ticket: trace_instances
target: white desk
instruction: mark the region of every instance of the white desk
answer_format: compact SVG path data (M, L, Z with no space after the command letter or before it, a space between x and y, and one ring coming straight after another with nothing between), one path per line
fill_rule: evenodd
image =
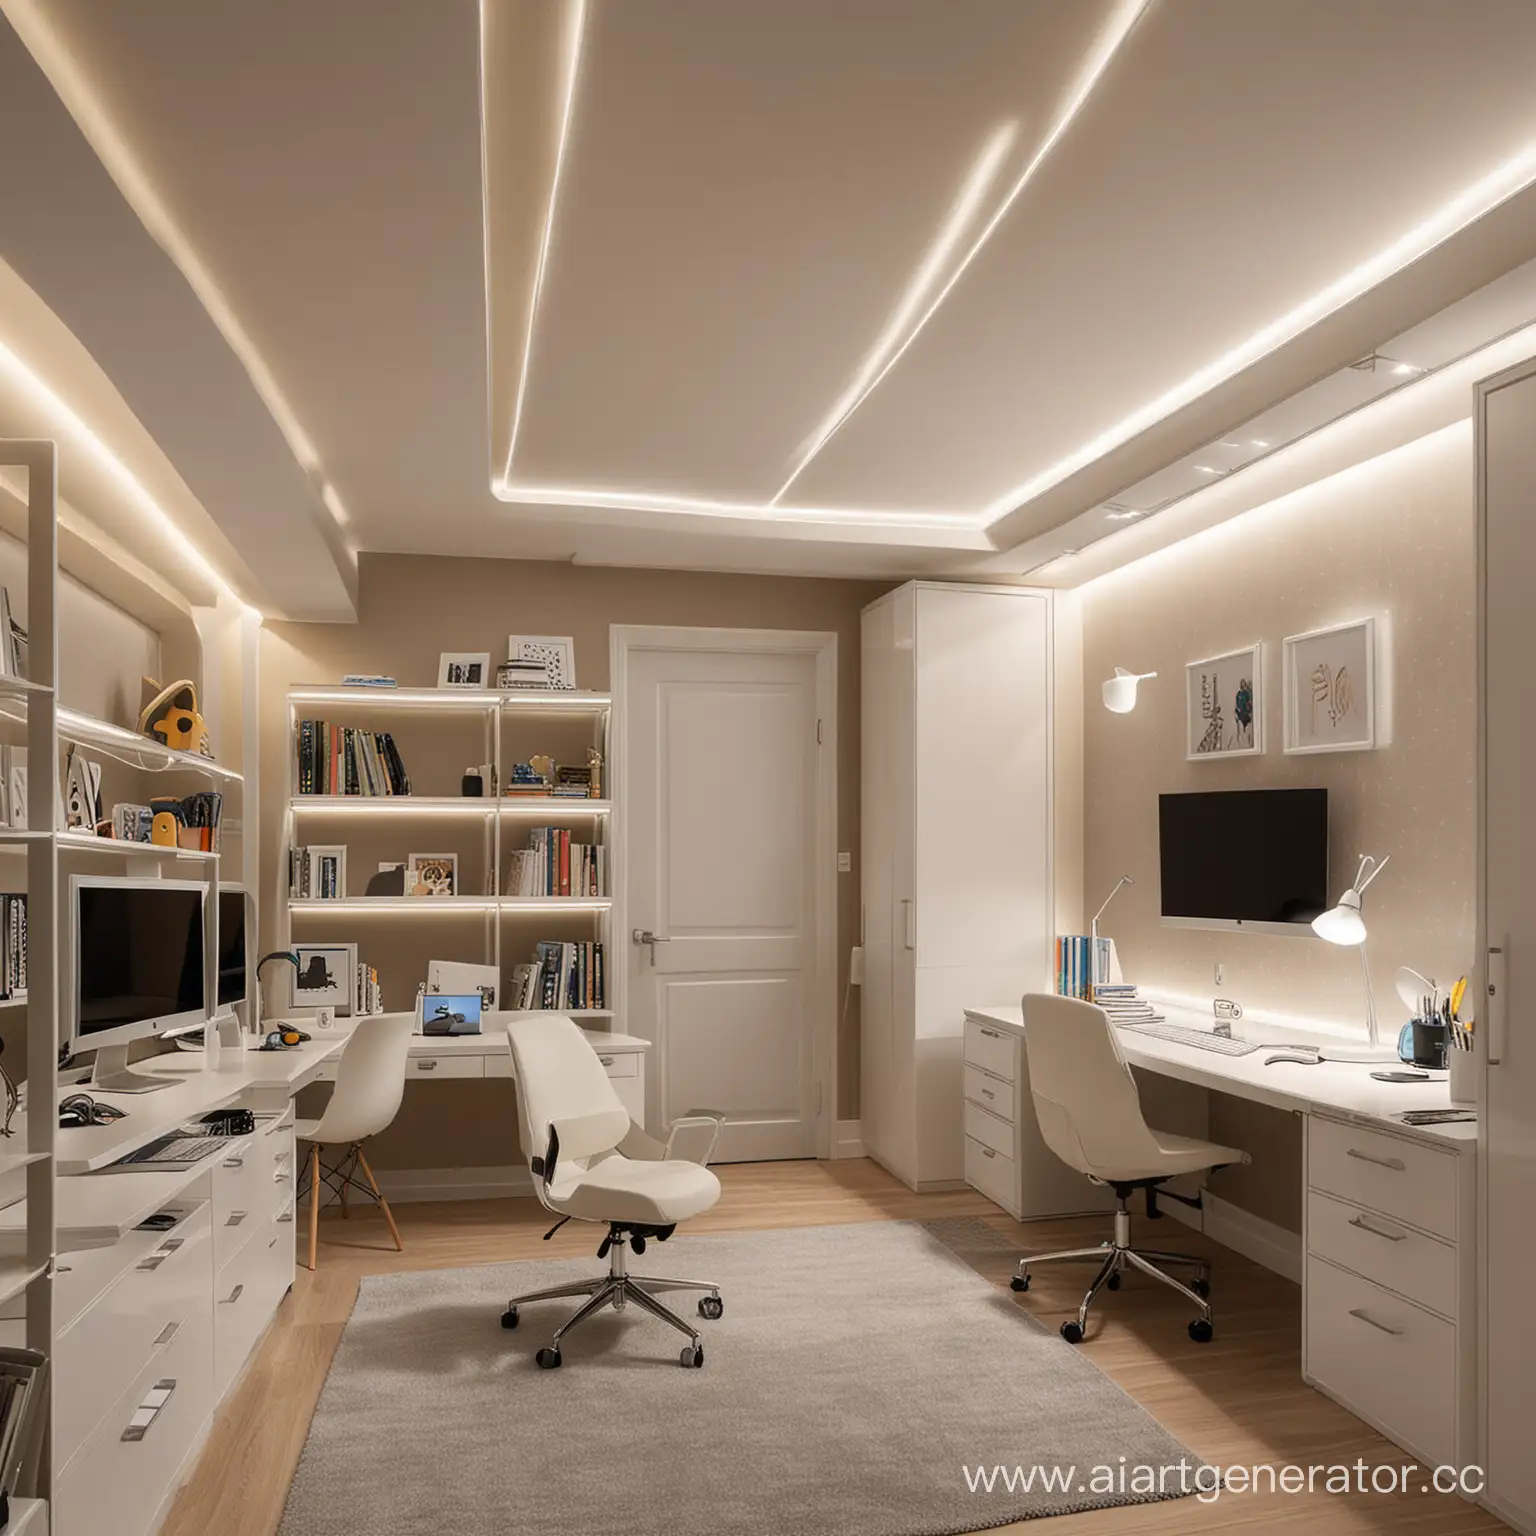
M1476 1458L1476 1123L1409 1127L1398 1117L1406 1110L1450 1107L1444 1074L1426 1083L1386 1084L1372 1079L1370 1065L1265 1063L1271 1049L1232 1057L1120 1029L1116 1038L1132 1067L1304 1116L1302 1272L1304 1378L1429 1465L1469 1464ZM966 1068L968 1123L981 1111L996 1113L980 1096L988 1088L999 1102L1005 1087L1024 1080L1027 1035L1019 1006L966 1009L967 1031L986 1030ZM982 1144L967 1134L968 1179L992 1199L1000 1136L987 1163L968 1155ZM1235 1032L1251 1040L1299 1043L1303 1035L1244 1019ZM1159 1004L1170 1022L1209 1030L1211 1017ZM1039 1146L1012 1128L1015 1147Z

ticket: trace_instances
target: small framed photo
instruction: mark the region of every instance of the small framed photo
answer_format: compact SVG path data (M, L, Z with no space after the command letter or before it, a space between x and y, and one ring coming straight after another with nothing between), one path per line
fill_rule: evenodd
M1285 638L1284 643L1284 752L1291 754L1370 750L1376 746L1376 651L1375 618L1366 618Z
M511 635L508 640L508 669L515 668L524 678L534 666L543 665L545 676L544 687L568 691L575 688L574 637Z
M296 1009L312 1010L322 1007L333 1007L339 1017L351 1014L357 959L357 945L353 943L337 944L295 944L293 948L299 962L291 987L291 1006Z
M290 896L296 899L323 900L339 900L347 897L347 847L343 845L310 845L291 849Z
M458 857L457 853L435 854L423 854L411 853L408 858L405 871L404 892L407 896L430 898L458 895Z
M1258 644L1186 665L1187 724L1187 759L1192 761L1260 754L1263 750L1262 644Z
M490 669L490 653L440 653L438 688L484 689L489 687Z

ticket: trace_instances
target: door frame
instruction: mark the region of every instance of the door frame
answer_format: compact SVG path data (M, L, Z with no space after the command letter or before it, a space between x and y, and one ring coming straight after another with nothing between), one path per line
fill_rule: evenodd
M643 651L687 653L713 651L814 656L818 746L815 771L810 962L807 967L807 1002L811 1013L816 1157L828 1160L833 1154L837 1099L838 1026L837 989L837 791L838 757L837 706L838 638L836 632L712 627L610 625L611 750L617 753L616 776L610 767L610 786L616 792L609 825L620 878L614 883L612 932L616 948L622 944L625 958L609 978L618 983L615 1005L618 1018L627 1021L629 934L627 906L629 769L627 721L630 657Z

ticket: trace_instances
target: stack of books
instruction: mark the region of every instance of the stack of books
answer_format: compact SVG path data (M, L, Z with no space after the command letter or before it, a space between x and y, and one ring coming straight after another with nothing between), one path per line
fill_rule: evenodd
M0 894L0 999L8 1000L26 998L28 983L27 897L23 894Z
M560 1011L605 1008L606 984L604 945L593 942L569 943L540 941L536 946L535 963L513 966L507 1006L514 1011Z
M1150 1002L1139 998L1135 984L1115 983L1103 983L1095 986L1092 1000L1104 1010L1113 1025L1134 1025L1165 1022L1164 1017Z
M604 846L573 842L569 830L548 827L531 829L527 848L512 852L504 894L515 897L562 896L599 897L607 895L607 850Z
M289 850L289 873L290 897L294 899L340 899L346 896L344 851L334 847L315 848L296 846Z
M384 1013L384 1003L377 969L360 962L356 968L356 977L354 1003L354 1014L358 1016L370 1016Z
M410 780L391 734L331 724L321 720L300 720L295 737L298 794L304 795L355 796L411 795Z
M1106 938L1093 939L1083 935L1061 935L1056 942L1056 991L1060 995L1087 1000L1093 988L1110 981L1111 941Z

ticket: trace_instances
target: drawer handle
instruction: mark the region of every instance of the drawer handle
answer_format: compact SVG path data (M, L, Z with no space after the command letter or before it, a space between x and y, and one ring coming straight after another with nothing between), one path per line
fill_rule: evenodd
M292 1205L289 1205L276 1219L277 1223L291 1223L294 1218Z
M176 1379L162 1379L147 1394L120 1435L120 1440L124 1442L135 1442L142 1441L172 1397L177 1386Z
M244 1210L239 1210L231 1213L227 1220L226 1225L229 1227L235 1227L239 1225L246 1219L248 1212Z
M435 1070L438 1064L437 1059L420 1059L417 1064L417 1071L424 1072Z
M983 1088L980 1090L984 1096L990 1099L995 1098L995 1093L991 1090Z
M614 1063L615 1058L611 1056L602 1056L598 1058L604 1067L611 1067Z
M291 1174L284 1170L280 1169L274 1172L273 1177L274 1182L279 1183L291 1182Z
M241 1169L246 1165L243 1156L233 1155L224 1160L222 1166L227 1169L236 1170Z
M1394 1328L1373 1318L1362 1309L1350 1309L1348 1315L1367 1324L1380 1331L1394 1337L1401 1337L1406 1330Z
M1400 1172L1406 1171L1406 1164L1399 1158L1380 1158L1354 1148L1349 1148L1346 1153L1348 1157L1363 1161L1395 1171Z
M1405 1241L1407 1234L1403 1232L1394 1232L1381 1229L1368 1223L1363 1216L1357 1216L1349 1221L1350 1226L1395 1243Z
M998 1039L1002 1037L998 1031L985 1027L980 1027L980 1033L984 1036L994 1039Z
M228 1297L224 1298L220 1304L232 1304L238 1301L243 1293L244 1287L242 1283L236 1284Z
M997 1155L995 1149L988 1147L984 1147L981 1149L984 1156L988 1158L993 1158Z
M167 1344L176 1336L181 1326L181 1321L173 1321L164 1328L154 1341L156 1347Z

